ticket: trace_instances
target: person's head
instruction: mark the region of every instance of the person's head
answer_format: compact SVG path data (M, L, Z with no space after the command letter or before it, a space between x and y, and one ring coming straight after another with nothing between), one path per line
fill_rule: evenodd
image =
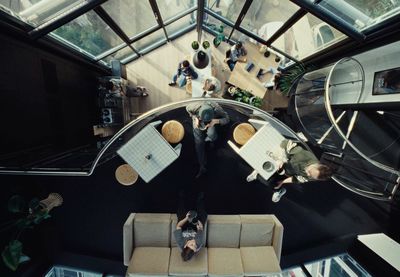
M109 81L108 80L105 84L105 88L108 90L113 90L114 89L114 85L113 82Z
M243 46L241 42L237 42L236 45L236 49L241 49Z
M324 164L319 163L315 163L308 166L305 170L308 176L309 177L315 180L325 180L329 179L332 175L333 174L333 170L328 166Z
M208 81L208 83L207 81L203 87L203 90L208 91L214 91L215 89L215 85Z
M191 65L190 64L188 60L184 60L182 63L182 66L186 68L187 68Z
M214 117L214 111L211 105L207 104L203 104L199 110L199 120L205 124L207 124L211 122L211 121Z
M187 241L184 247L182 253L181 251L181 256L183 260L184 261L188 261L194 256L196 249L197 246L196 245L195 240L191 240Z

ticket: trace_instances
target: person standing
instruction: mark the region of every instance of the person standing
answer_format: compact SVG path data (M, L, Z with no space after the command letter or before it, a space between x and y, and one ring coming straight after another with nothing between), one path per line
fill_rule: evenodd
M196 102L198 103L189 104L186 109L192 119L193 131L195 146L197 157L200 167L198 174L196 176L197 179L207 172L206 165L205 143L208 142L212 143L217 140L218 134L217 136L216 125L226 125L230 120L228 114L223 110L221 106L214 102Z
M272 202L279 202L282 196L286 193L286 189L281 186L291 183L295 184L298 183L302 183L314 180L326 180L330 178L333 172L331 168L328 166L319 162L315 155L310 151L304 149L295 142L287 139L281 142L281 147L285 155L279 165L279 170L268 180L264 180L255 169L246 179L248 183L257 179L261 182L267 185L275 183L277 184L274 188L275 191L272 197Z
M178 66L177 73L173 76L173 80L169 84L169 86L174 86L178 84L180 88L181 87L185 86L188 81L190 82L192 79L196 79L198 78L198 74L196 72L187 60L183 60Z

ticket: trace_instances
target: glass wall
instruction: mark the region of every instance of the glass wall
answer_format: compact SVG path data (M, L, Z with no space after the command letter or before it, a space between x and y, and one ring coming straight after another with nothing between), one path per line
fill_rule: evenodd
M166 38L162 29L160 29L156 31L138 41L134 43L133 42L133 47L139 51L139 52L143 52L146 48L154 44L157 44L163 41L166 41Z
M316 17L310 14L307 14L299 20L287 31L271 45L293 57L298 60L304 59L304 58L346 38L346 36L328 24Z
M0 5L4 7L25 22L35 27L45 23L65 13L67 13L83 4L87 4L85 0L0 0Z
M154 15L150 5L149 1L142 1L120 0L110 0L103 4L102 6L106 11L121 28L125 33L129 37L133 37L138 34L148 29L157 25L157 22Z
M167 35L170 36L171 36L181 31L191 25L195 25L196 23L196 12L194 12L166 26Z
M157 4L164 22L179 14L192 8L196 6L197 4L197 0L176 0L170 1L160 0L156 0ZM194 21L195 23L196 19L194 16Z
M206 1L206 7L213 11L214 12L222 16L232 22L235 23L244 5L245 1L241 0L227 0L223 1L217 0L210 0Z
M89 11L76 19L60 27L53 32L52 33L57 36L82 49L95 56L96 56L114 47L123 43L122 39L116 34L110 28L94 11Z
M126 47L110 55L103 59L103 61L110 65L111 60L115 59L120 60L120 61L130 57L134 58L137 57L137 56L130 47Z

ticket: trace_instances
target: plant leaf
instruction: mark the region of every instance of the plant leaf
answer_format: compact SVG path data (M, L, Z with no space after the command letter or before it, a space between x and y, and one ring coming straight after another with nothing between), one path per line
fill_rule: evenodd
M8 245L6 246L2 252L2 258L5 265L9 268L15 272L18 267L19 263L22 253L22 244L21 242L17 240L12 240L14 241L10 241Z
M29 208L34 211L35 210L39 208L40 203L39 199L35 198L33 198L29 203Z
M24 198L19 195L15 195L11 197L8 202L8 210L13 213L20 213L24 212L26 204Z

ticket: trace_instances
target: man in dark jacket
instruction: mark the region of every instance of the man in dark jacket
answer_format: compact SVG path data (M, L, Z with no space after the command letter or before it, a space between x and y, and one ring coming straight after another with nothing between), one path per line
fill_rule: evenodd
M217 103L213 102L199 102L197 103L189 104L186 109L192 119L193 125L193 132L195 144L196 152L198 160L200 167L199 171L195 178L198 178L207 172L206 167L205 144L207 142L213 143L218 137L215 126L218 125L226 125L229 121L229 116Z

